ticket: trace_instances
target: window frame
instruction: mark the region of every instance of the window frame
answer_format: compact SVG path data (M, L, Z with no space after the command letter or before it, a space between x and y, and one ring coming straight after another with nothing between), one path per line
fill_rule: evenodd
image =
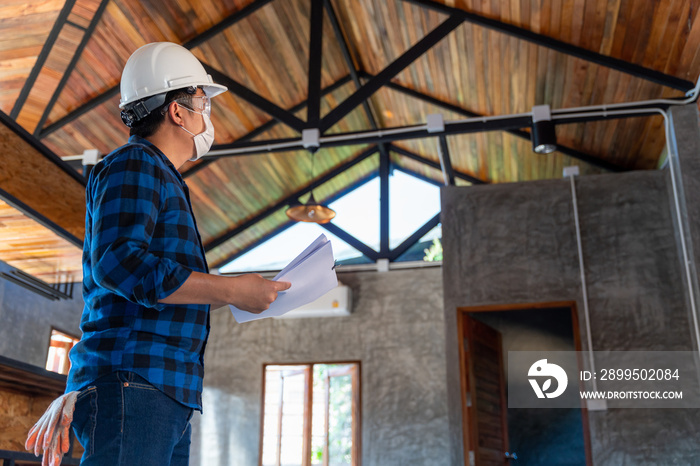
M352 466L361 466L361 433L362 429L361 414L362 409L361 378L361 361L355 360L345 360L341 361L330 361L270 363L262 363L262 383L260 411L259 444L259 451L258 466L263 466L263 453L265 417L266 382L267 366L291 366L295 367L306 366L301 372L305 373L304 404L304 412L302 458L301 466L311 466L313 402L313 370L315 365L354 365L348 368L335 369L326 377L336 377L346 375L351 375L352 391ZM328 411L329 403L328 398L330 385L326 385L324 407L326 420L324 428L326 439L324 446L324 461L323 465L327 465L328 453ZM281 426L278 426L278 456L281 452L279 445L281 439ZM283 405L280 401L280 411ZM279 395L283 395L283 389Z
M46 350L46 360L44 366L45 370L63 375L67 375L71 365L69 357L69 353L72 348L76 344L80 341L80 337L75 336L70 332L65 331L56 327L52 326L50 330L48 340L48 344ZM52 339L54 332L60 333L64 336L73 340L74 341L70 348L66 352L64 359L65 363L67 367L67 371L65 374L48 368L49 360L51 349L54 345L52 345Z

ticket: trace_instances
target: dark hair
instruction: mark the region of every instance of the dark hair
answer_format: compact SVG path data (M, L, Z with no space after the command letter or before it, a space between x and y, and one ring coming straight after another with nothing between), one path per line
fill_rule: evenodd
M130 129L130 136L135 135L146 138L154 134L159 128L165 119L165 115L170 104L176 100L184 100L187 105L192 105L191 98L196 92L196 88L191 87L169 91L166 95L164 104L155 109L142 119L134 122Z

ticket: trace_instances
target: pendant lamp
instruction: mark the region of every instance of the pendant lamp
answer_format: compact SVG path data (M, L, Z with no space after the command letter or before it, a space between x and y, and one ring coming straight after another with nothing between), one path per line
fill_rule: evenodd
M313 189L306 203L292 205L286 210L286 215L293 220L312 223L323 224L330 222L336 215L335 211L327 206L319 203L314 199ZM311 151L311 178L313 178L313 166L315 151Z

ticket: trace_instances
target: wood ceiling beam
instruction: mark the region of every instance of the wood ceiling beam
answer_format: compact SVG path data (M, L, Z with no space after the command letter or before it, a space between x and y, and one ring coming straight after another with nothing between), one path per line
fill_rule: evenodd
M58 37L66 22L75 3L75 0L66 0L57 18L27 79L24 84L20 93L9 115L14 120L16 120L34 85Z
M361 162L378 151L376 147L370 147L351 160L339 166L315 180L307 186L290 195L264 210L242 224L218 237L211 240L204 246L205 251L208 252L229 240L248 228L296 200L300 197Z
M233 13L221 21L182 45L187 49L191 49L198 46L217 35L238 22L246 18L274 0L257 0L238 11ZM105 103L114 97L119 93L119 85L116 85L100 94L45 128L40 133L42 138L47 136L83 115L96 107Z
M43 127L68 80L77 63L80 58L85 47L92 36L110 0L102 0L91 21L87 29L81 27L77 25L73 25L85 32L72 58L51 98L42 115L38 123L34 132L35 137L40 138Z
M528 30L456 8L444 5L432 0L403 0L403 1L455 17L459 17L461 20L503 33L558 52L572 56L640 78L675 89L685 92L692 90L696 85L692 82L626 61L581 48Z
M399 73L407 67L460 25L463 21L460 17L451 16L413 46L366 83L359 89L325 116L320 122L321 134L326 131L347 115L355 108L367 99Z

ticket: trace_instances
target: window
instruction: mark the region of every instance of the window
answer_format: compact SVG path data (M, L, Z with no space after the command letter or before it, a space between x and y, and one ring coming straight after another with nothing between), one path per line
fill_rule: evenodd
M359 363L339 363L335 364L269 365L264 369L264 392L262 450L260 465L265 466L308 466L313 465L334 466L359 464L360 412Z
M70 367L70 363L68 353L79 340L79 339L68 334L52 329L46 365L46 370L52 371L61 374L68 374Z
M331 233L320 225L300 222L288 228L220 268L220 273L233 273L272 270L280 270L322 232L332 243L334 255L338 263L347 264L369 263L371 261L359 251ZM389 198L389 247L394 249L440 211L440 193L439 188L414 176L395 170L389 178L390 193ZM338 214L331 222L378 252L380 244L379 230L380 218L380 179L375 177L328 205ZM440 235L440 229L434 229L429 238L424 238L425 244L418 244L404 253L398 261L421 261L425 255L423 251L432 245L432 240Z

